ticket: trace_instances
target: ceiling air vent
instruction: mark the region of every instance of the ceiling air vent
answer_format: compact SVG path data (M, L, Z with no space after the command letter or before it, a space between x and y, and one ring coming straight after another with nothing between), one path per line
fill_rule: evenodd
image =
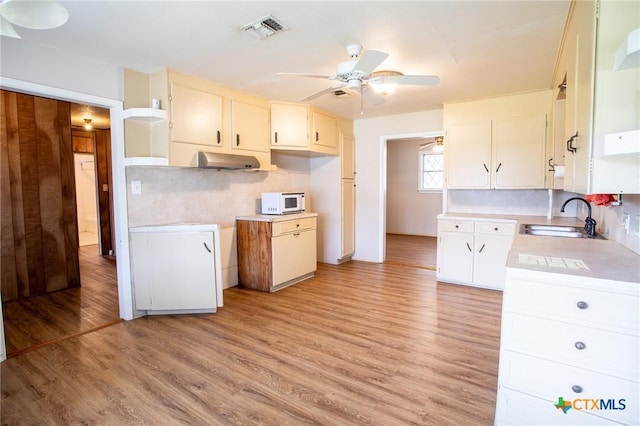
M239 28L241 30L246 31L251 33L259 39L263 39L271 36L277 33L288 29L288 27L272 15L268 15L264 17L245 25Z
M349 97L352 95L349 92L339 89L332 92L333 95L339 98Z

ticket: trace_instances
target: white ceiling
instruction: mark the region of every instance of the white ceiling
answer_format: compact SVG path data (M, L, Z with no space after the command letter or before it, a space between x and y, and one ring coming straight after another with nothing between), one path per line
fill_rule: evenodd
M345 46L355 43L370 49L385 51L390 55L378 69L393 69L408 74L438 75L442 81L434 87L400 86L381 106L365 105L364 115L360 115L360 99L358 95L346 99L327 94L310 102L342 116L353 118L382 116L441 108L444 102L546 88L550 85L570 0L535 1L439 1L335 2L210 1L188 2L164 1L86 1L61 1L70 13L69 21L62 27L51 30L31 30L15 27L22 38L147 73L167 67L273 100L297 102L309 95L330 86L331 80L276 76L280 71L335 75L337 64L349 59ZM262 41L238 28L271 13L290 28Z

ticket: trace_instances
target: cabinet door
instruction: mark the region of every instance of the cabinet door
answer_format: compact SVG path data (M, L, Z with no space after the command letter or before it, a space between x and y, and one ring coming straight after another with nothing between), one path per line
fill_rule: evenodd
M206 92L171 82L170 117L171 141L202 145L209 147L222 147L222 97Z
M492 133L493 141L493 158L492 167L495 178L493 187L497 189L525 189L544 188L546 169L545 158L546 136L546 114L500 119L494 120Z
M316 229L306 231L298 232L272 237L273 284L274 287L278 285L305 275L315 271L317 267L316 262Z
M474 123L463 123L451 125L447 130L447 137L445 157L446 188L490 189L491 145L491 123L487 121Z
M188 232L182 233L160 232L158 233L132 233L132 252L136 309L159 310L211 309L216 307L216 298L213 232Z
M304 105L285 104L273 103L271 106L271 148L288 147L308 147L308 107Z
M312 140L313 144L336 149L338 148L337 120L335 118L319 112L314 111L312 114L313 126Z
M269 110L260 106L246 103L236 100L232 100L231 104L232 116L232 148L239 150L269 152Z
M507 256L512 244L512 236L500 236L476 234L474 238L474 247L473 282L481 286L497 289L503 289L505 281Z
M473 264L473 234L469 233L457 233L441 232L438 238L437 255L437 275L438 279L444 279L462 282L472 282Z
M341 175L342 179L354 179L355 175L355 142L353 138L349 137L343 136L341 146Z
M342 231L342 237L341 258L353 255L355 251L355 183L353 179L342 179L342 219L341 223Z

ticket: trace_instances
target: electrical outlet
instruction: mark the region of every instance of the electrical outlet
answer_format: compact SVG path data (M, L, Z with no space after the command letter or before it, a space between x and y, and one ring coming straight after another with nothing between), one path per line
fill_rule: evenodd
M131 181L131 191L132 195L139 195L142 193L141 188L141 181Z
M623 216L622 225L624 230L626 234L629 234L630 224L630 214L626 213L624 213Z

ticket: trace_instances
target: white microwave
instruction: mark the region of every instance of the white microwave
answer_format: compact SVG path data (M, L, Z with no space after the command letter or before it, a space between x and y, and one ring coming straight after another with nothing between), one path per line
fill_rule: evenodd
M266 192L262 194L262 214L282 215L287 214L305 212L305 194L301 192Z

